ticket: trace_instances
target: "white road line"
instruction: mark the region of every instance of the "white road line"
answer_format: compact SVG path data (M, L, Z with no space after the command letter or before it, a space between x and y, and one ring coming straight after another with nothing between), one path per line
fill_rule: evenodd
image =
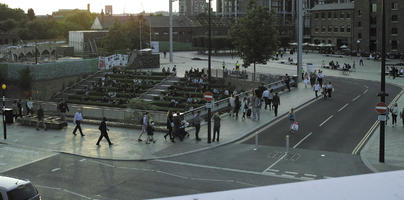
M352 102L353 102L360 98L361 95L356 96L353 100L352 98Z
M273 169L269 169L268 171L275 172L279 172L280 170Z
M287 156L287 153L283 153L285 154L275 162L273 164L263 171L264 172L268 171L270 169L278 163Z
M281 174L282 178L283 177L291 178L296 176L285 174Z
M323 126L325 123L333 117L333 115L332 115L329 117L319 125L319 127Z
M300 173L297 172L289 171L285 171L286 174L291 174L296 175Z
M55 172L61 170L61 168L55 168L51 170L51 172Z
M82 160L78 160L81 162L85 161L87 159L80 159Z
M62 188L52 187L40 185L35 184L37 185L34 185L40 188L43 188L55 190L61 191L72 194L79 197L86 199L92 200L94 199L87 196L85 196L81 194Z
M340 112L341 111L349 105L348 103L346 104L340 108L337 112Z
M304 174L304 176L311 177L317 177L317 175L311 174Z
M301 140L295 145L292 147L295 148L300 144L312 134L312 132L311 132L308 134Z
M326 179L334 178L335 177L324 176L325 180Z
M368 92L368 89L367 89L362 93L365 94Z

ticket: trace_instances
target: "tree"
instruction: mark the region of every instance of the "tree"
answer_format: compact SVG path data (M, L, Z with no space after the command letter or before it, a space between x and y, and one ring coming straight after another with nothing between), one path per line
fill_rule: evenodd
M34 10L31 8L29 8L27 13L28 17L31 21L35 19L36 18Z
M106 49L110 52L114 52L116 50L125 49L127 46L129 42L128 41L127 35L124 25L120 22L116 20L112 26L110 28L108 33L105 37L103 41L103 45L105 49Z
M248 5L247 13L244 17L239 20L238 24L236 24L231 28L230 35L232 39L233 43L238 55L243 59L244 65L254 64L254 76L253 78L255 81L256 63L263 64L271 58L277 48L278 44L277 40L278 36L278 32L273 25L274 20L271 13L268 10L268 8L257 5L256 0L249 0Z

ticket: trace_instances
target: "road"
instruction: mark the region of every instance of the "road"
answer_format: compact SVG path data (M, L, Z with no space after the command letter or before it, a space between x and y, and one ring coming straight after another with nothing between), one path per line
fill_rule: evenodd
M380 83L370 81L339 78L326 78L331 81L335 89L331 99L325 100L321 98L296 112L296 117L299 124L299 132L290 135L290 147L297 148L344 153L351 153L378 118L375 109L375 105L380 99L377 95L380 89ZM286 117L274 124L259 134L259 144L273 146L285 146L285 137L289 130L290 123ZM398 87L387 84L386 91L389 95L386 102L389 102L402 90ZM252 144L256 141L252 138L244 142L247 144Z

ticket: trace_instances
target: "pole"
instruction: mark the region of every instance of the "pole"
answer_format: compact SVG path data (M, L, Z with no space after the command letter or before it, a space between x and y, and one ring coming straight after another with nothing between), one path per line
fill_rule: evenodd
M3 127L4 133L3 131L4 136L4 140L8 139L7 138L6 122L5 119L5 89L2 89L3 100L2 104L3 102Z
M173 63L173 41L172 37L173 37L172 33L173 29L173 24L172 20L173 22L172 5L172 1L174 0L169 0L169 59L170 63Z
M388 96L385 92L385 64L386 60L385 49L385 43L386 37L385 33L386 29L385 21L386 17L385 12L385 1L383 0L381 1L382 5L382 47L381 54L382 52L381 72L381 91L380 96L381 102L385 102L385 96ZM385 153L385 122L381 120L380 127L380 134L379 155L379 162L384 163Z
M151 24L151 22L149 25L149 45L152 50L151 42L152 40Z
M37 45L35 42L35 64L38 64L38 52Z
M208 6L208 89L210 92L211 88L211 0L207 0L209 1ZM211 109L209 106L208 111L208 143L211 143Z
M139 32L140 34L139 43L140 47L139 45L139 50L143 49L142 48L142 23L140 19L139 21L140 27Z
M301 71L303 66L302 63L302 57L303 49L302 45L303 39L303 0L298 0L298 39L298 53L297 76L297 81L300 82L301 80Z
M289 134L287 134L286 137L286 154L289 153Z
M258 133L255 137L255 148L252 150L256 150L254 151L258 150Z

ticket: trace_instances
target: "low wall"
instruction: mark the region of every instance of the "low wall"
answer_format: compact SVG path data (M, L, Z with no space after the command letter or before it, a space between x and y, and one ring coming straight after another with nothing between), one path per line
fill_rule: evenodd
M45 80L57 78L61 77L78 75L83 74L93 73L97 71L98 59L83 59L85 60L69 61L60 62L44 63L36 64L14 63L0 63L0 72L4 75L11 80L17 80L19 77L19 71L28 68L30 69L32 74L33 80Z

